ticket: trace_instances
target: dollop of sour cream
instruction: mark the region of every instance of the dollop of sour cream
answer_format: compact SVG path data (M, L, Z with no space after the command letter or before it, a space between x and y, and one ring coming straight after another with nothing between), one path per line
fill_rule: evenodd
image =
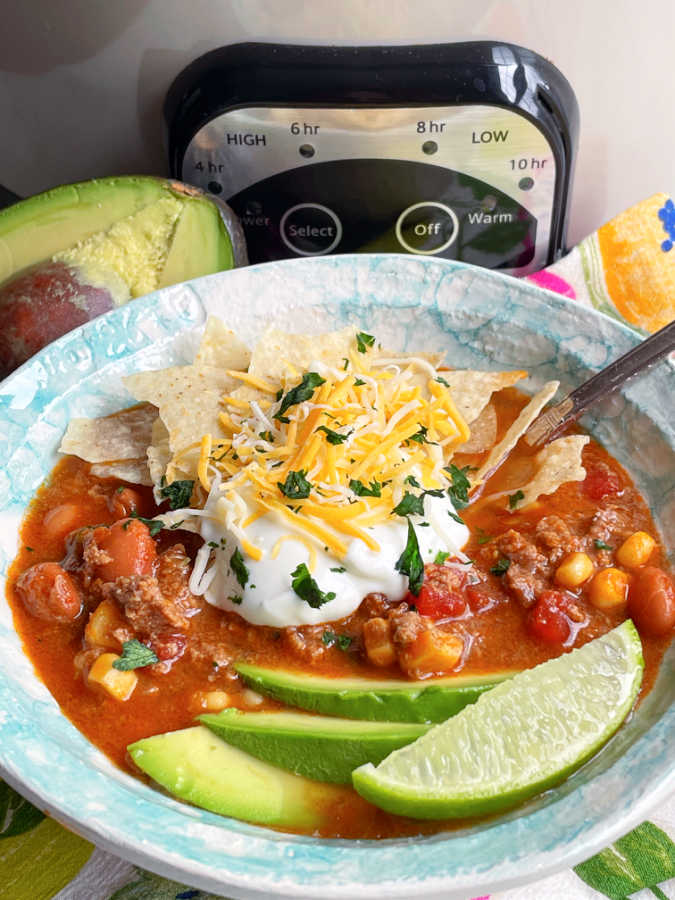
M255 519L243 530L233 524L241 520L242 503L249 506L245 493L229 499L214 489L197 523L205 543L197 558L190 585L193 592L203 594L209 603L224 610L235 611L251 624L278 627L324 624L347 616L355 611L369 592L382 592L393 600L402 599L408 588L408 578L396 570L396 563L406 547L408 530L406 518L390 519L367 530L380 547L379 553L371 550L358 538L351 539L345 557L340 559L313 541L290 530L287 522L271 511ZM468 527L452 518L456 511L448 496L436 497L427 494L424 498L424 516L410 516L424 564L432 562L440 551L464 560L463 548L469 537ZM292 572L303 562L322 593L336 595L315 609L292 589ZM247 542L263 551L257 561L246 553L243 545ZM237 550L244 565L232 562Z

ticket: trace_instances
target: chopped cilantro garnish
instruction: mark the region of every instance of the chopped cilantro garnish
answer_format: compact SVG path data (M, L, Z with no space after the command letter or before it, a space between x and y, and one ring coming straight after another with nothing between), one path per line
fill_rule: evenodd
M349 363L349 359L347 358L343 358L344 365L343 366L343 370L346 371L348 367Z
M356 386L362 386L366 384L367 383L363 380L359 378L356 378L354 384Z
M488 535L483 529L479 528L477 530L477 542L479 545L483 545L493 540L493 535Z
M169 530L175 530L179 528L185 521L186 520L182 519L178 521L169 526Z
M393 510L394 514L404 517L411 515L424 515L424 509L423 496L418 496L406 491L402 499Z
M243 560L243 558L238 548L236 548L230 559L230 566L235 575L238 582L242 588L245 587L249 579L249 572Z
M461 517L456 513L450 510L448 510L448 515L455 521L459 524L465 524Z
M310 482L306 479L306 470L301 470L289 472L284 483L277 482L279 489L283 494L291 499L305 499L309 497L312 486Z
M419 431L409 437L407 441L411 441L422 444L428 443L426 444L435 443L429 441L427 437L428 428L423 425L419 425Z
M358 352L365 353L368 348L373 346L375 342L375 337L364 332L358 332L356 335L357 346Z
M444 551L439 551L434 560L435 565L442 565L449 557L451 553Z
M125 486L121 485L117 487L115 491L115 494L121 494L125 488L123 487Z
M341 434L322 425L315 430L325 432L328 443L335 445L342 444L349 437L352 432L351 431L346 434Z
M258 435L259 438L267 442L272 443L274 442L274 437L270 431L261 431Z
M29 546L25 546L25 550L29 552L34 552L34 548L33 548Z
M233 595L228 597L229 600L235 605L241 605L243 601L243 596L241 595Z
M490 570L491 573L497 576L501 576L507 572L509 568L511 563L509 559L504 557L500 557L497 562Z
M375 480L372 481L369 486L365 486L360 480L351 479L349 483L349 488L358 496L364 496L381 497L381 492L382 484Z
M424 579L424 564L420 553L417 539L414 528L409 518L406 547L395 564L395 569L401 573L408 576L409 584L409 590L416 596L418 595Z
M404 479L404 483L409 484L413 487L421 489L421 485L413 475L409 475Z
M140 516L134 510L130 514L130 518L134 518L144 523L148 527L151 538L156 535L165 527L163 521L158 519L151 519ZM129 523L128 521L122 526L124 531L127 529Z
M210 548L217 549L219 546L218 542L214 541L209 541L207 544Z
M613 550L612 546L601 540L595 538L594 543L596 548L602 550Z
M344 567L333 567L329 569L331 570L329 571L337 573L342 573L346 572L346 568Z
M322 642L325 646L329 647L336 643L341 650L347 650L350 646L352 642L352 638L350 636L343 634L337 634L329 630L324 630L322 637Z
M158 662L158 657L151 649L136 639L131 639L123 643L122 655L112 663L113 668L122 671L126 671L147 666Z
M451 477L452 483L447 491L448 496L457 510L465 508L469 504L468 492L470 485L466 472L470 470L471 466L466 466L460 469L452 463L444 469Z
M164 476L162 476L160 491L161 496L169 500L169 505L171 509L179 509L189 505L190 500L194 485L194 480L178 480L171 483L167 484Z
M311 576L309 571L305 563L300 563L291 574L292 580L292 590L312 608L320 608L322 605L335 599L336 594L333 592L326 593L320 590L316 582Z
M517 505L525 496L523 491L519 489L513 494L508 496L509 509L513 510Z
M439 383L449 388L450 386L448 382L441 376L437 376L434 380Z
M311 398L316 388L325 383L325 379L315 372L308 372L303 375L301 383L286 393L281 400L281 404L274 418L279 420L289 422L281 417L290 407L307 400Z

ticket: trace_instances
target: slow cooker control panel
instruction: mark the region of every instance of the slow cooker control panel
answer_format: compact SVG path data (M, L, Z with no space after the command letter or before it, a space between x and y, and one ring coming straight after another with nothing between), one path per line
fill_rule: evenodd
M551 62L527 49L502 42L478 41L449 44L398 46L321 46L249 43L217 48L194 60L172 82L163 105L170 173L228 202L242 222L251 262L349 252L393 252L439 256L522 275L547 265L563 254L578 127L578 108L571 86Z
M491 106L463 106L455 108L371 109L265 108L236 109L216 117L195 134L185 153L181 178L227 200L243 224L251 262L342 252L381 251L435 255L520 273L546 265L557 164L549 144L538 128L521 114Z

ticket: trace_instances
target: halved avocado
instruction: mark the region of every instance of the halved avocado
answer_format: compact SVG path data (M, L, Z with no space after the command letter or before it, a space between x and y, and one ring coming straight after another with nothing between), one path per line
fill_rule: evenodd
M332 716L375 721L433 723L442 722L476 700L483 693L516 673L512 670L481 676L451 676L423 681L381 680L358 678L330 678L239 663L235 667L246 683L256 690L290 706Z
M113 308L159 288L233 267L246 261L241 230L230 210L198 189L178 182L147 176L119 176L58 187L0 211L0 379L53 339Z
M352 770L370 761L376 765L390 753L414 741L429 729L431 725L390 722L369 722L286 711L243 712L236 709L227 709L217 714L203 714L198 719L229 744L271 764L315 780L351 784Z
M176 797L216 813L259 824L309 831L326 826L330 819L330 806L344 797L344 788L312 781L292 774L253 757L226 743L204 726L197 726L140 740L128 746L128 750L136 765L156 782Z
M232 242L217 205L200 191L177 182L151 176L114 176L55 188L22 201L0 211L0 285L24 269L52 259L54 255L71 249L95 235L105 232L121 220L133 216L161 200L176 199L183 208L176 224L157 287L231 268L234 263ZM171 281L171 271L179 271L180 277Z

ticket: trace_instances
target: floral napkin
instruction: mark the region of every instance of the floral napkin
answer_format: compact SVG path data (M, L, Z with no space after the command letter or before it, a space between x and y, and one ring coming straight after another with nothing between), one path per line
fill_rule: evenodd
M657 194L617 216L585 239L557 263L529 277L534 283L605 313L644 334L657 330L675 319L675 204L666 194ZM211 900L214 896L139 869L97 848L50 819L0 780L0 900L204 900ZM651 818L594 857L572 869L522 887L482 897L475 900L598 900L603 897L619 900L675 899L675 800L666 796Z

